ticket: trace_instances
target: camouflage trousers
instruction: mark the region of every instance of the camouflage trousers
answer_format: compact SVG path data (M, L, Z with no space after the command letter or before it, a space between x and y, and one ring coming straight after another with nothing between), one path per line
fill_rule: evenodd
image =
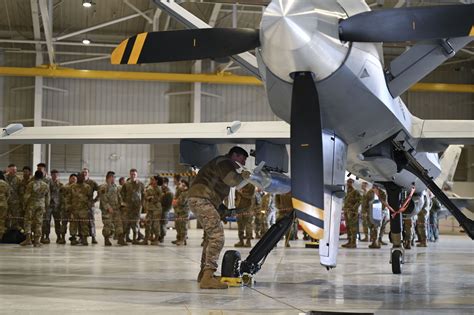
M138 234L137 233L139 232L139 228L138 223L140 219L140 209L137 209L125 208L124 214L122 217L123 222L124 220L123 228L126 234L128 235L128 234L131 229L133 233L133 237L136 238Z
M255 232L257 236L261 236L261 235L265 234L268 229L268 226L266 212L264 212L258 211L258 212L255 216Z
M74 237L77 233L83 237L88 237L89 235L89 210L87 209L76 209L72 210L72 218L70 224L70 234Z
M390 221L390 214L388 210L386 209L382 211L382 220L381 225L379 231L379 240L382 240L383 236L384 236L386 227L387 225Z
M178 241L182 241L186 240L187 236L188 224L189 211L185 211L177 210L175 214L176 214L175 226L177 233L177 239Z
M43 216L45 211L45 207L27 207L25 213L25 234L27 234L34 233L34 237L40 237L42 234L42 230Z
M97 236L96 235L95 218L95 208L93 207L88 210L89 224L89 235L93 237Z
M115 234L116 236L123 235L123 226L122 217L119 209L114 209L113 213L109 213L108 211L104 210L102 210L102 217L103 227L102 234L104 238L108 238Z
M403 218L403 239L406 243L407 242L411 243L413 236L413 231L412 233L413 227L413 222L411 217L409 218Z
M69 212L65 210L61 210L60 213L61 222L60 233L64 235L66 235L67 231L67 227L69 220L70 216Z
M24 221L25 213L22 208L20 204L17 202L9 202L8 207L7 214L7 218L6 226L10 228L15 228L20 230L24 228Z
M374 224L369 220L368 221L368 228L370 232L370 241L373 242L377 241L377 240L379 237L379 226Z
M46 236L47 237L49 237L50 232L51 228L51 221L52 217L54 220L54 224L56 236L61 234L61 213L60 209L54 208L48 208L45 212L43 216L42 234Z
M361 214L362 219L362 223L363 231L365 235L368 235L369 229L369 218L368 209L364 210L365 209L362 209Z
M224 245L224 228L219 214L214 206L209 200L200 198L190 197L188 200L188 204L190 209L197 217L204 230L205 235L203 243L203 249L201 259L201 269L208 269L217 270L219 257Z
M426 242L427 228L426 229L427 214L428 214L426 209L422 209L418 214L417 223L417 233L420 241L425 242Z
M253 216L247 213L249 210L248 208L242 215L237 217L238 233L239 240L242 241L246 239L250 240L252 238L253 228L252 224L253 222Z
M8 211L8 207L5 205L1 206L0 207L0 240L4 233L5 233L6 221Z
M346 209L348 210L344 210L346 226L347 228L348 240L352 242L356 241L358 229L359 219L357 210L355 211L352 209Z
M145 237L149 239L149 240L153 239L157 239L159 238L161 234L160 229L161 231L162 210L152 210L148 209L146 214L145 225Z
M168 219L169 210L167 211L163 211L162 214L162 218L160 222L161 222L160 231L160 239L163 240L166 235L167 229Z

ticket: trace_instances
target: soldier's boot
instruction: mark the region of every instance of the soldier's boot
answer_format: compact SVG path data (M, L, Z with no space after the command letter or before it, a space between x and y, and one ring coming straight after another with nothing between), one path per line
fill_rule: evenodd
M61 235L59 234L57 234L56 244L60 244L61 239Z
M247 239L245 244L244 247L250 248L251 246L251 239Z
M79 244L79 242L77 240L75 236L71 236L70 241L71 246L75 246Z
M244 244L243 239L240 239L239 242L238 241L235 245L234 243L234 247L244 247Z
M374 249L380 249L381 247L379 243L378 244L377 240L373 240L372 243L373 244L371 244L367 247Z
M138 230L138 235L137 239L138 241L143 240L145 239L146 235L145 236L139 231Z
M88 245L87 237L83 237L85 236L81 237L81 245L85 246L89 246Z
M403 244L405 246L402 246L406 249L411 249L411 242L409 241L404 241Z
M202 277L199 283L200 283L200 288L203 289L227 289L228 287L227 283L222 283L218 277L214 277L214 274L215 270L211 269L205 269L203 272Z
M144 239L140 242L137 244L142 245L148 245L149 240L149 236L147 234Z
M177 239L171 242L171 243L176 245L179 241L179 239Z
M380 237L379 240L379 244L381 245L385 245L383 246L388 245L387 243L383 242L383 241Z
M33 243L34 248L35 247L40 247L42 246L40 241L40 237L38 236L37 238L35 235Z
M64 245L65 243L66 245L65 234L61 234L60 236L60 240L58 244Z
M427 244L425 239L421 239L419 245L418 243L417 247L427 247Z
M117 244L121 246L126 246L128 245L125 240L125 236L121 234L122 235L117 235Z
M159 238L155 238L151 243L151 245L158 246L160 243L158 239Z
M126 237L126 241L127 243L131 243L132 241L127 233Z
M351 237L348 244L347 244L346 248L352 249L357 248L356 242L356 238L355 236L351 236Z
M26 238L23 242L20 243L21 246L25 246L32 245L31 236L32 235L28 234L27 233Z
M97 240L96 240L95 236L92 236L92 240L91 243L94 244L98 244Z
M105 237L104 240L104 246L112 246L112 242L111 244L109 237Z

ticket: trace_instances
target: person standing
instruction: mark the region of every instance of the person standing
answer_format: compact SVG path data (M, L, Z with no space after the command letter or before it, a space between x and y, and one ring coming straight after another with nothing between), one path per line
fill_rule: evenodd
M14 164L9 164L7 170L5 177L6 182L10 185L11 191L10 196L8 200L8 214L7 227L16 229L21 230L23 226L23 218L21 218L22 209L19 194L19 188L21 180L17 174L17 166Z
M131 228L133 235L132 244L139 244L137 238L139 230L138 221L139 223L141 210L144 204L144 197L145 187L143 183L138 179L138 173L136 169L132 168L129 173L131 178L126 182L125 182L120 191L122 199L126 206L125 207L124 215L122 219L125 223L124 224L124 232L127 233Z
M386 194L377 184L374 184L371 190L368 191L366 195L364 195L364 202L368 200L369 202L369 211L371 211L373 206L373 202L376 196L382 204L382 214L385 210ZM379 225L374 224L369 218L368 222L368 226L370 230L370 238L371 244L367 247L374 249L378 249L382 247L379 240ZM382 224L382 222L379 223Z
M145 206L144 206L146 214L145 225L145 235L144 240L139 245L148 245L149 240L152 245L159 245L159 241L162 217L162 202L163 194L161 188L163 184L163 178L159 176L154 176L150 178L150 184L147 188L145 192Z
M26 239L20 245L24 246L32 244L32 234L33 232L34 247L40 247L41 245L39 240L42 234L42 223L45 210L49 207L50 197L50 193L49 186L43 180L44 173L40 171L35 171L34 180L27 185L25 196L26 209L25 216L25 229Z
M187 226L189 222L189 209L187 203L187 199L189 187L189 183L185 180L181 178L179 185L179 190L180 192L176 201L175 214L175 223L177 234L177 238L172 243L178 246L183 245L187 245Z
M5 232L7 214L8 210L8 200L11 193L11 189L9 184L5 181L5 179L4 175L2 171L0 171L0 240L1 240Z
M342 245L342 247L349 248L357 248L356 240L357 236L358 214L358 210L361 200L361 196L359 192L353 187L354 181L353 179L347 179L347 190L346 195L344 199L343 209L347 228L348 239L348 243Z
M164 237L166 236L168 220L168 215L172 207L173 201L174 196L169 187L169 179L165 177L163 179L163 184L161 187L163 193L162 202L162 218L161 222L160 233L159 242L162 243L164 242Z
M365 197L369 191L368 187L368 183L364 181L361 186L361 215L364 238L361 239L361 242L368 242L369 238L368 222L369 220L368 214L369 210L369 205L368 201ZM373 191L372 194L373 195ZM372 197L373 200L373 196Z
M70 201L71 186L77 182L77 174L71 174L67 184L62 186L60 192L61 230L61 240L58 244L66 244L65 235L66 237L68 221L70 224L70 239L72 245L78 245L76 240L77 229L77 222L73 221L73 216ZM76 243L76 244L72 244L72 243Z
M220 215L217 210L224 200L229 194L230 188L238 185L245 179L250 178L250 172L244 170L240 175L237 171L239 165L244 165L249 154L243 149L237 146L230 149L227 155L223 156L218 156L203 166L197 175L190 188L188 194L188 204L190 209L197 217L204 230L205 235L201 259L201 269L198 275L198 280L201 289L223 289L228 288L228 284L222 283L213 276L218 267L218 259L224 245L224 230Z
M290 192L283 194L279 194L275 195L275 206L277 209L277 222L283 218L289 213L293 210L292 197L291 190ZM290 239L290 235L292 227L285 236L285 247L290 247L289 241Z
M41 243L45 244L49 244L50 242L49 236L51 227L51 218L55 219L54 220L55 232L57 236L57 242L58 244L62 243L61 236L62 238L61 228L62 220L61 222L60 197L60 191L63 186L59 179L59 172L54 169L51 171L50 192L50 206L46 210L43 222L42 239Z
M88 243L87 238L89 235L90 228L89 225L90 220L89 213L90 205L92 204L93 196L93 191L90 185L86 184L84 176L82 172L77 176L77 183L71 185L69 197L69 202L73 215L73 219L77 222L78 232L81 238L81 244L87 247ZM70 245L74 245L72 240ZM73 242L76 244L78 242Z
M22 177L19 183L18 188L18 196L20 203L20 220L19 224L20 224L22 230L24 229L24 225L25 209L26 206L24 201L24 197L28 183L32 180L32 172L30 167L26 166L24 166L22 170Z
M112 246L110 238L114 233L117 237L118 243L120 245L127 245L124 238L123 229L123 223L121 217L121 208L122 200L117 186L115 183L115 172L109 171L106 175L106 183L100 186L99 189L100 209L102 213L103 228L102 232L104 239L104 246Z
M418 232L419 242L418 247L427 247L427 234L426 221L427 221L432 204L430 200L428 198L426 194L425 194L421 197L424 199L424 203L423 207L420 211L417 216L417 223L416 227Z
M89 207L89 234L92 238L92 244L97 244L96 236L95 217L95 209L94 205L99 199L98 193L99 185L94 180L90 179L90 172L88 168L83 168L82 173L84 177L84 182L92 188L93 196L95 192L96 193L96 197L92 199L91 203Z
M242 212L237 216L238 232L239 242L234 245L236 247L251 247L251 241L253 229L252 225L253 217L254 213L253 212L255 205L255 186L249 183L243 187L239 190L236 190L236 200L235 204L237 209L242 209ZM246 240L244 245L244 239Z

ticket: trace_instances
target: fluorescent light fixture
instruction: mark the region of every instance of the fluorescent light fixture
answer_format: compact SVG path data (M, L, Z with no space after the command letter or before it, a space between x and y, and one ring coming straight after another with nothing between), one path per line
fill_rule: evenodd
M84 45L89 45L91 43L90 40L86 39L83 39L82 42Z
M83 0L82 3L82 5L86 8L90 8L92 5L93 4L91 0Z

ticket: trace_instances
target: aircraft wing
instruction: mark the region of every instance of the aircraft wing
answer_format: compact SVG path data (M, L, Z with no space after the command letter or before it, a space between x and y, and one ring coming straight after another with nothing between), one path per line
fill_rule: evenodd
M274 143L283 144L288 144L290 136L290 125L282 121L260 121L256 122L242 122L238 129L232 122L203 123L143 124L111 125L73 126L33 127L19 128L20 125L14 124L17 128L7 127L0 138L0 143L7 144L76 144L85 143L89 144L116 143L150 144L163 143L179 143L181 139L195 140L204 143L255 143L255 140L268 140ZM229 126L234 126L234 133L229 130Z
M415 149L419 152L440 152L450 145L458 145L462 144L469 145L474 145L474 120L421 120L421 119L413 124L412 136L419 141Z

